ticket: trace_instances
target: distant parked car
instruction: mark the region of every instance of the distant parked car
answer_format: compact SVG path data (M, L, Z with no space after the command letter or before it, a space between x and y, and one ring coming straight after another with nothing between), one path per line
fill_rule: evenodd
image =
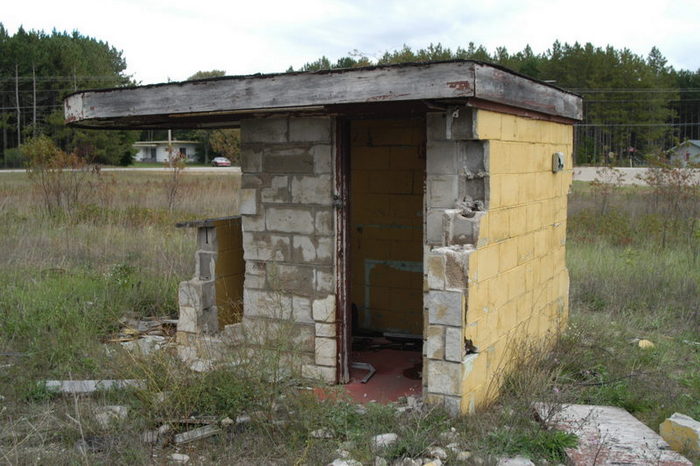
M229 167L231 166L231 162L228 158L224 157L215 157L212 161L212 166L217 167Z

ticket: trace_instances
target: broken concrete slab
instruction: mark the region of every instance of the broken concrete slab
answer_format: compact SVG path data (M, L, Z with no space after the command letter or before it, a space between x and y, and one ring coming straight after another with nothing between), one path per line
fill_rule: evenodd
M394 433L385 433L387 434L382 434L374 436L371 441L371 444L374 449L379 449L388 447L396 443L398 439L398 435Z
M107 379L103 380L48 380L43 383L47 390L60 393L71 394L88 394L99 390L122 389L131 388L142 389L146 387L145 380L130 379L118 380L112 380Z
M511 458L502 458L498 460L497 466L536 466L530 459L523 456L516 456Z
M174 453L169 456L169 459L173 462L180 464L184 464L189 463L190 459L189 455L178 453Z
M700 456L700 422L688 416L676 412L672 416L660 424L659 431L663 439L668 442L673 450L680 452L690 452Z
M574 434L578 437L578 447L565 449L570 462L575 465L598 465L621 464L682 466L688 466L692 463L679 454L671 450L668 444L656 433L623 409L609 406L579 405L554 405L543 403L535 403L533 407L540 418L550 427Z
M126 406L114 405L109 405L107 406L99 407L95 409L95 419L102 429L108 429L112 423L126 419L128 415L128 409Z
M179 434L176 434L174 438L175 444L180 445L204 439L221 433L220 429L214 425L208 425Z

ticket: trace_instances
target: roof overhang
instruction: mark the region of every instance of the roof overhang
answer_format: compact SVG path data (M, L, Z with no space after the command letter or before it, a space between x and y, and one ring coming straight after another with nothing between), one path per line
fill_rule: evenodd
M242 119L271 114L339 114L356 112L373 113L393 108L405 111L427 111L432 108L460 104L471 104L475 106L515 109L535 115L568 121L580 120L582 116L581 98L574 94L497 66L473 61L451 61L426 64L403 64L311 72L227 77L134 87L81 91L68 96L64 102L66 122L73 126L112 129L161 128L201 128L234 127Z

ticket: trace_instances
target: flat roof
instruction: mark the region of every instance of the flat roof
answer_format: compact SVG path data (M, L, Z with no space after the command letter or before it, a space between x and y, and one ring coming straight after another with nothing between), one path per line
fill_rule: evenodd
M305 72L222 77L191 81L131 87L80 91L67 96L64 102L66 123L79 127L124 129L131 128L202 128L235 127L241 119L278 113L342 114L358 109L368 114L393 105L426 111L436 106L465 105L516 109L542 116L573 121L582 119L582 101L578 95L498 66L470 60L442 62L401 64Z

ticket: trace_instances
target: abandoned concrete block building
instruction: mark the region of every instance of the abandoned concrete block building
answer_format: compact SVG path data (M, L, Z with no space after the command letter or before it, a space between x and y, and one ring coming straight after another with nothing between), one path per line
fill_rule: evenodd
M198 81L75 93L65 100L66 120L76 126L96 128L198 128L241 127L240 245L245 259L231 266L245 275L230 296L243 295L241 320L220 316L215 259L225 257L226 244L206 245L206 224L201 226L197 277L181 286L179 341L221 329L234 333L245 328L264 329L283 321L292 323L301 374L330 383L347 383L361 351L354 347L357 340L415 342L423 398L455 412L468 412L493 398L519 344L547 342L567 320L569 283L565 260L567 194L572 178L572 124L582 116L580 97L495 66L469 60L314 72L217 78Z

